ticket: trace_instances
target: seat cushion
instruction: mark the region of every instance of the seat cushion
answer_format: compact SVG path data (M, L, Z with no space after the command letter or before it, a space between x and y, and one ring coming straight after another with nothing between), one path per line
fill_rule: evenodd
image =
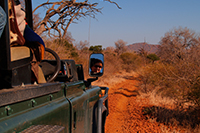
M11 54L11 61L21 60L22 59L29 58L31 56L30 49L28 47L24 46L15 46L17 47L12 47L10 48L11 52L10 50Z

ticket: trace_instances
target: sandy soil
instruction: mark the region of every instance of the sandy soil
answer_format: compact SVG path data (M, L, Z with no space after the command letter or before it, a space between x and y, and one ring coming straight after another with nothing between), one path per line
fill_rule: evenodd
M145 104L149 102L148 101L142 100L138 101L137 98L138 93L137 92L137 88L135 87L136 81L132 79L126 79L126 80L120 83L116 84L109 89L109 116L107 117L105 129L106 133L118 133L116 132L123 133L144 133L155 132L153 133L159 132L163 132L160 130L160 126L159 124L155 122L151 122L147 120L142 111L144 106L148 106Z
M101 85L109 87L109 114L106 120L105 131L107 133L185 133L185 131L179 128L165 125L164 124L160 122L156 122L156 119L148 118L148 116L143 113L144 108L155 106L153 105L156 104L151 101L149 101L150 99L142 96L138 93L137 82L134 77L136 73L121 73L118 75L116 75L106 80L94 83L97 85ZM157 105L160 102L156 102Z

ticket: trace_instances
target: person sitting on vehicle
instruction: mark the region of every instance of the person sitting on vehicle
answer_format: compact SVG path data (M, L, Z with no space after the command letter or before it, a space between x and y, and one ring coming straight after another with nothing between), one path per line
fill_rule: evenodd
M12 8L14 5L13 14L16 19L17 23L16 23L12 25L12 21L11 24L11 32L12 30L12 26L17 32L17 37L20 36L17 41L19 43L13 43L13 45L11 40L11 46L19 45L23 45L27 46L31 49L33 56L33 58L31 64L31 69L34 74L32 78L33 80L31 81L35 82L35 80L39 83L46 83L46 81L42 72L41 68L39 67L39 63L44 59L45 45L43 41L40 36L35 33L28 25L25 20L25 12L22 8L21 4L19 0L13 0L12 3L13 1ZM17 28L15 28L15 25L18 25L17 26ZM24 40L24 42L22 41L18 41L19 40ZM16 42L15 40L14 42ZM11 38L12 40L12 37Z
M0 5L0 38L2 34L5 26L6 24L6 14L2 7Z
M101 60L94 58L92 58L90 64L91 74L97 74L101 73L101 70L103 66L103 62Z
M18 25L18 27L21 33L24 37L26 42L37 42L43 45L44 49L45 47L45 45L43 41L40 36L33 31L28 25L25 20L25 11L22 9L21 4L19 0L14 0L15 4L14 9L15 7L15 12Z

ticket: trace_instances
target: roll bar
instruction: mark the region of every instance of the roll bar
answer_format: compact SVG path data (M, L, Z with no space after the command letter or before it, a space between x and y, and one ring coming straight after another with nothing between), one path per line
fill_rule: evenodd
M25 6L26 16L26 20L30 28L33 29L33 24L32 11L32 0L25 0Z

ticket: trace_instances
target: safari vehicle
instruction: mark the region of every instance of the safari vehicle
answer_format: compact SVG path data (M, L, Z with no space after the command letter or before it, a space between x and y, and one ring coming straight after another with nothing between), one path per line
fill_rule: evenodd
M56 133L60 132L65 133L100 133L104 132L104 126L106 118L108 114L108 87L103 87L93 86L90 84L103 74L91 74L91 78L86 80L84 79L83 68L81 64L75 64L75 60L60 60L58 55L53 50L46 48L46 52L51 54L56 58L49 60L43 60L38 63L38 73L43 73L46 82L40 83L36 79L32 71L33 56L38 52L40 55L40 49L32 50L31 45L11 45L10 41L11 31L11 22L8 18L14 18L14 21L16 21L14 17L8 17L6 27L5 25L4 31L0 39L0 103L0 133L12 132L28 133L26 132ZM31 0L25 0L27 20L30 27L32 27L32 17ZM13 1L2 0L0 4L3 8L8 16L12 7L9 3ZM92 54L91 57L101 59L103 63L103 54Z

